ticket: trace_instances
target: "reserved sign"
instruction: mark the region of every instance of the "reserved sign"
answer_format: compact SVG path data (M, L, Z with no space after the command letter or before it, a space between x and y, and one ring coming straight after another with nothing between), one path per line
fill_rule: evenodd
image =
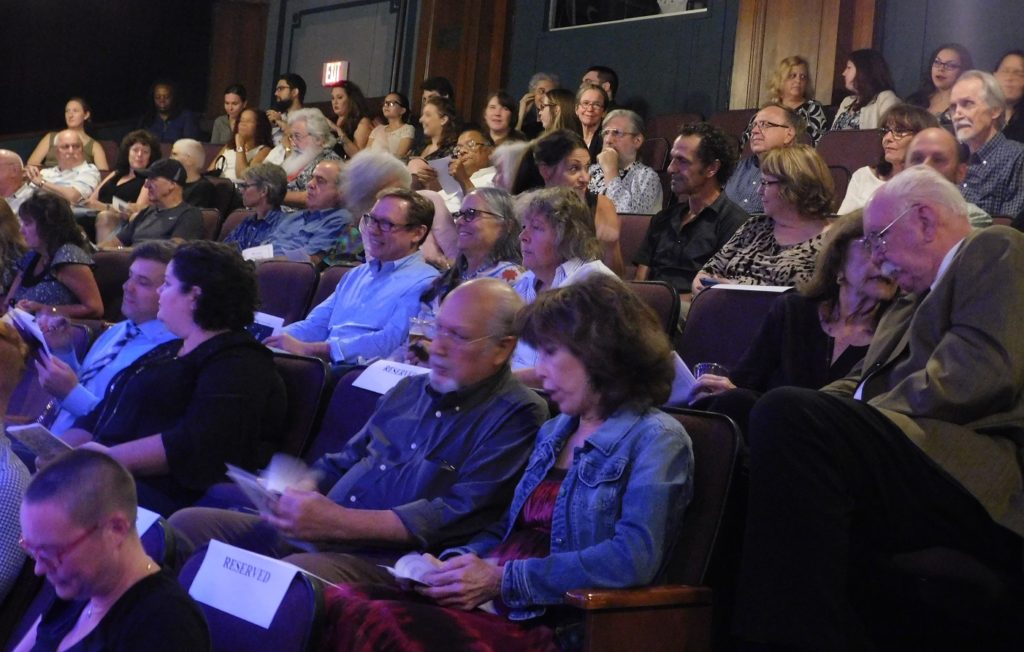
M136 529L140 537L145 534L160 517L161 516L157 513L139 506L137 510Z
M429 373L428 368L386 360L378 360L367 367L365 371L353 382L353 386L380 394L384 394L391 389L404 378Z
M198 601L254 624L268 629L298 569L294 565L213 540L209 545L205 558L189 590L189 594Z

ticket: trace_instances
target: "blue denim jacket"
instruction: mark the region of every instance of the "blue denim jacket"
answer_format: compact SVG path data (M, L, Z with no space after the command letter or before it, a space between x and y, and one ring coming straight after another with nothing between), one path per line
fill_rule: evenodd
M648 584L657 578L677 536L684 512L692 495L693 461L690 439L677 420L653 408L641 413L626 406L617 411L576 450L571 465L557 496L552 519L551 550L547 557L510 561L503 566L502 599L511 610L508 618L519 621L544 614L544 605L562 603L567 590L589 587L621 588ZM578 426L578 418L562 414L544 424L538 434L536 445L506 515L463 547L447 550L442 557L471 553L484 557L511 533L523 505L556 462L559 451Z

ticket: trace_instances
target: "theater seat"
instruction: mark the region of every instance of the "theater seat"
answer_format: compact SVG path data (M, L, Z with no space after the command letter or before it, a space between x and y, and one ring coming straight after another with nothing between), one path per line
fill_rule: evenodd
M713 114L709 117L708 122L720 128L727 134L735 137L738 144L751 119L759 110L755 108L724 111Z
M625 266L624 279L633 279L636 272L636 266L632 263L633 259L642 247L651 221L651 215L627 214L620 214L620 229L619 244Z
M268 260L260 263L256 269L261 311L284 319L285 326L306 317L318 279L315 269L311 263L282 260Z
M355 265L346 265L342 264L329 267L320 273L318 283L310 304L311 309L321 303L332 294L343 276L355 267Z
M231 212L222 224L218 237L218 241L224 241L230 233L234 231L241 223L247 217L252 213L246 208L239 208Z
M640 161L654 169L657 172L665 170L670 149L670 141L665 138L659 137L645 139L639 150L637 156Z
M677 135L681 126L698 122L703 118L699 114L693 113L674 113L655 116L647 120L646 129L646 135L650 137L660 137L666 139L669 143L673 142Z
M102 250L93 255L95 263L93 270L103 303L104 309L103 320L111 322L117 322L124 319L121 310L123 295L123 285L128 277L131 260L131 249L119 249L117 250Z
M660 322L670 340L674 340L679 327L680 299L678 292L668 283L661 281L627 281L628 286L648 305L653 309L658 316Z
M294 457L299 457L303 452L319 416L329 375L328 365L322 359L275 351L273 358L277 369L285 385L287 399L286 420L286 428L275 448Z
M882 157L883 152L880 133L876 130L844 130L826 132L820 140L817 146L817 151L829 166L843 167L851 176L859 168L877 164Z
M327 405L318 432L314 437L303 457L310 465L325 454L338 452L363 426L375 410L380 394L351 385L365 369L357 368L347 373L338 380Z
M220 229L221 215L220 211L214 208L201 208L202 219L204 232L203 239L208 240L216 240Z
M730 369L740 360L760 328L772 303L781 294L757 289L750 285L751 289L733 289L713 287L702 292L693 299L683 330L678 352L684 361L691 366L701 362L716 362Z

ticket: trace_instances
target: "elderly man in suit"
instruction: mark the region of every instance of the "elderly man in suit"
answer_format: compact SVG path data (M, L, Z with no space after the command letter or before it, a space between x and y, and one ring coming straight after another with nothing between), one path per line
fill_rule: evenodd
M737 632L757 649L859 650L872 648L849 599L850 568L867 555L889 555L937 547L966 551L998 572L1020 577L1024 515L1020 458L1024 434L1024 341L1018 320L1024 309L1024 235L1003 226L971 231L965 202L956 187L931 168L916 166L901 173L877 192L865 207L864 242L874 259L907 293L883 316L861 368L821 391L781 388L765 395L752 412L750 431L750 499L737 610Z

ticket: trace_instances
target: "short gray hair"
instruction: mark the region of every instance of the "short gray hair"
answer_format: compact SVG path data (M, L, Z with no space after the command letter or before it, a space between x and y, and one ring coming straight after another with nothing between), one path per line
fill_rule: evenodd
M557 74L545 72L538 72L531 76L528 87L531 92L534 91L538 84L542 81L551 81L557 88L559 85L559 78Z
M484 203L488 210L500 217L504 230L490 252L489 257L493 262L508 261L519 263L522 258L518 237L520 229L520 224L517 218L513 200L510 194L504 190L496 187L482 187L474 190L466 195L467 199L471 195L479 197Z
M195 139L186 138L177 140L173 145L178 147L190 158L193 164L200 170L204 167L206 158L204 146Z
M966 80L976 80L981 81L983 100L990 109L998 110L1002 113L998 123L1001 127L1008 107L1005 96L999 83L992 74L981 70L974 69L964 72L957 80L957 84L961 83Z
M609 112L605 117L602 124L604 128L611 120L619 118L624 118L629 121L631 130L635 133L642 136L645 132L645 127L643 119L634 111L626 109L616 109Z
M516 214L520 224L524 224L527 217L534 214L541 214L555 230L559 255L565 260L578 258L584 261L590 261L598 258L601 250L600 244L597 239L593 216L585 203L573 189L560 187L537 189L520 195L515 202Z
M283 168L278 165L269 163L261 163L249 167L244 175L246 180L257 183L261 189L266 190L269 203L275 207L280 207L284 200L288 183L287 174Z
M412 178L410 172L402 162L390 153L364 149L354 155L342 169L340 188L347 209L354 215L360 215L372 206L378 193L383 189L392 187L411 188Z
M321 149L330 149L337 143L337 139L330 128L330 124L327 119L319 109L311 108L304 108L288 113L288 123L289 127L300 121L305 122L310 135L321 143Z
M945 209L946 212L967 222L968 207L966 201L956 186L931 167L924 165L917 165L905 169L877 190L872 196L865 207L865 213L878 201L888 201L901 204L902 210L914 204L922 204Z

